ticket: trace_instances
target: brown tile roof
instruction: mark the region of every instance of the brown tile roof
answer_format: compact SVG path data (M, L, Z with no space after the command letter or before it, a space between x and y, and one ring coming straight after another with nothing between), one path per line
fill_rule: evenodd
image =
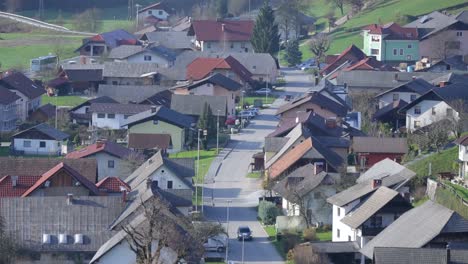
M112 193L121 193L121 187L125 188L128 192L131 190L129 185L124 182L124 181L117 177L106 177L98 182L97 184L96 182L96 186L101 192Z
M402 153L407 153L408 149L406 138L379 137L354 137L353 139L352 148L355 153L399 153L404 154Z
M17 178L16 182L16 186L13 186L13 176L7 175L0 179L0 197L19 197L21 196L40 179L41 176L16 176Z
M76 159L48 158L26 158L4 157L0 157L0 175L5 176L5 175L20 176L36 176L44 174L58 164L62 162L69 166L95 184L97 176L97 163L95 159Z
M327 74L333 71L341 65L347 61L359 61L365 58L366 58L366 56L364 52L353 44L346 49L333 61L324 68L322 69L321 73L326 74Z
M87 157L93 155L102 151L109 154L119 158L123 158L129 156L132 152L131 150L121 145L114 142L108 141L104 141L102 142L98 142L94 144L88 146L80 150L75 151L67 154L65 158L74 159L78 159Z
M284 155L274 163L271 166L269 170L269 178L274 179L285 171L307 153L313 147L311 138L308 138L303 142L296 146Z
M90 181L79 173L73 169L69 166L61 162L54 167L50 170L42 175L40 179L30 188L24 193L20 196L22 197L26 197L38 188L42 186L44 183L55 175L60 171L64 170L65 171L72 177L77 181L81 183L84 186L92 193L96 195L98 194L98 190L94 183Z
M164 150L168 149L171 143L171 135L169 134L146 134L132 133L130 134L129 135L128 146L129 148L140 149L155 149L155 148Z
M240 77L243 81L248 82L252 82L252 73L247 69L238 61L232 56L229 56L225 58L213 58L201 57L197 58L190 63L187 67L186 79L195 80L200 80L206 77L213 71L217 69L231 70Z
M191 28L189 30L189 35L195 35L198 41L250 41L253 31L254 21L250 20L219 20L221 21L213 20L200 20L196 21L193 21Z
M418 32L417 28L409 27L403 27L393 22L383 25L379 25L375 24L369 25L363 28L363 30L367 30L371 34L386 35L382 38L386 39L399 40L418 40Z

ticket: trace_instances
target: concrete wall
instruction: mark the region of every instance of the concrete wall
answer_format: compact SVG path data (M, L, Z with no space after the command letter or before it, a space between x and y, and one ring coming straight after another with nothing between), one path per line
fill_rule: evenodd
M382 49L383 51L382 42L382 37L379 35L373 34L369 34L368 31L364 31L363 34L363 52L368 56L375 56L378 61L382 61ZM373 49L377 49L379 51L378 54L372 54L371 50ZM377 40L379 41L372 41L372 39Z
M61 147L61 143L60 141L52 140L40 140L32 139L14 138L13 142L14 146L14 150L19 151L24 151L25 154L32 155L60 155ZM30 147L25 147L24 144L25 140L30 142ZM43 148L40 147L40 142L45 142L45 147Z
M108 176L113 176L118 177L123 179L130 175L126 168L123 160L117 157L108 154L104 152L100 152L92 156L96 157L98 168L98 181ZM107 165L109 165L109 161L114 161L114 168L111 168Z
M129 63L149 63L156 64L161 67L167 68L172 66L173 64L174 63L170 62L156 54L156 53L148 51L144 51L146 52L139 53L129 57L125 60ZM150 56L150 60L144 60L145 56Z
M125 122L127 118L122 114L115 114L115 118L109 118L109 114L105 114L104 118L98 118L98 113L92 113L92 125L99 128L120 129L121 129L121 125Z
M415 131L415 121L420 121L420 127L423 127L432 124L433 122L441 120L447 117L446 114L447 109L451 107L444 102L440 101L425 100L419 103L406 111L406 126L409 131ZM415 114L414 110L417 106L421 106L421 114ZM455 118L459 117L457 112L453 111ZM432 109L434 106L436 114L433 116Z
M415 96L415 100L416 99L421 96L420 95L416 93L402 92L392 92L388 93L383 95L384 96L379 97L379 109L384 107L389 104L391 104L394 102L393 98L395 94L397 94L399 100L403 100L408 103L412 101L411 98L412 95Z
M16 129L16 122L18 118L17 113L17 106L16 102L6 105L0 105L0 131L9 132L7 131L12 131Z
M186 184L177 176L165 166L162 166L154 172L150 176L153 181L158 181L158 187L164 190L164 189L168 189L167 186L168 181L172 181L173 185L172 189L188 189L191 187Z
M439 60L445 57L449 57L453 55L468 55L468 30L446 30L434 35L427 39L425 39L420 42L420 57L426 57L432 60ZM446 41L460 41L460 49L456 50L452 49L448 50L444 49ZM463 36L457 36L457 32L461 32Z
M250 53L254 53L254 50L252 45L250 41L228 41L224 42L216 41L208 41L210 42L202 41L196 41L195 44L201 51L208 52L231 52Z
M351 241L356 241L356 232L346 225L341 222L341 219L361 201L358 199L342 207L337 206L333 204L332 215L332 241L334 242L345 241L349 241L349 237L351 237ZM339 232L339 237L338 235Z
M169 16L169 15L165 10L154 8L156 9L150 9L146 10L138 15L145 18L152 15L159 19L163 20L167 20Z
M177 126L159 120L156 125L152 120L146 122L138 124L132 126L128 129L128 133L136 133L159 134L170 134L173 148L168 152L176 152L180 151L184 149L185 141L185 130Z
M468 147L461 145L459 145L459 153L458 158L461 162L460 163L459 173L463 178L468 177Z
M236 96L240 96L240 91L232 91L228 90L223 87L217 85L213 85L207 82L206 84L199 86L196 88L189 90L185 88L179 88L174 91L175 94L179 94L186 95L190 94L199 95L221 96L225 96L227 100L227 107L228 111L231 115L235 114L235 100ZM213 115L217 116L217 109L212 109ZM220 109L222 114L225 109Z

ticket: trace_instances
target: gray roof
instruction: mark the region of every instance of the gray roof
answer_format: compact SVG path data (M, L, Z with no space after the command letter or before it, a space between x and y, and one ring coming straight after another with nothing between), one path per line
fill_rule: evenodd
M12 136L15 138L20 138L28 133L32 131L37 131L55 140L62 141L68 138L70 136L69 135L63 132L52 127L45 123L42 123L35 126L17 133Z
M282 147L286 144L289 139L288 137L266 137L265 140L264 151L267 152L273 152L275 153L281 150Z
M146 111L152 108L151 107L150 105L129 104L109 103L92 103L89 110L92 113L110 113L117 114L132 115Z
M138 113L128 118L126 122L121 126L129 126L137 124L151 120L159 120L184 128L190 128L194 122L192 117L185 115L171 109L167 108L163 106L151 106L155 108L153 112L153 109Z
M205 78L194 82L188 82L178 85L173 88L185 87L189 90L194 89L207 83L220 86L230 91L237 91L241 89L242 85L241 84L226 76L220 73L216 73Z
M122 45L111 50L108 57L110 59L125 59L129 57L146 51L154 54L168 61L174 61L176 57L175 52L161 45L138 46L136 45Z
M376 190L372 185L373 179L382 179L382 186L392 187L398 184L401 184L409 180L416 175L415 173L409 170L404 170L402 171L389 172L377 175L373 175L367 179L361 181L347 189L327 199L327 202L339 206L343 206L347 204L360 198L370 194Z
M114 232L108 230L109 224L120 214L124 207L121 196L82 196L80 197L74 197L74 201L72 205L68 205L66 197L37 197L15 198L6 198L0 199L0 214L5 220L6 231L11 232L17 242L21 245L34 251L93 252L97 251L100 246L113 236ZM85 244L74 244L74 234L83 234ZM58 236L63 233L68 237L68 244L58 244ZM51 234L51 244L42 244L42 238L43 234Z
M435 87L425 80L421 78L416 78L418 79L413 80L386 91L377 95L376 97L380 97L388 93L393 92L412 92L416 93L420 95L424 94Z
M142 77L142 75L146 74L153 73L157 74L160 69L159 65L155 63L138 63L116 62L105 62L103 72L103 77L119 77L138 78Z
M303 246L310 246L316 251L320 253L330 254L339 253L353 253L358 252L359 248L359 247L358 243L354 241L346 242L333 242L329 241L331 242L310 242L302 244L300 245Z
M325 136L314 136L320 143L326 147L331 148L349 148L351 144L350 140L346 138L337 137Z
M391 137L353 137L352 148L355 153L391 153L404 154L408 152L407 138Z
M360 176L355 182L360 183L371 179L380 178L384 175L402 174L409 177L413 177L415 173L404 166L388 158L380 161L375 164Z
M422 35L421 39L427 38L427 37L448 27L458 22L455 16L448 15L444 14L438 11L434 11L434 12L420 17L412 22L403 27L411 27L421 29L429 29L424 31L425 34Z
M265 165L265 169L267 169L272 165L290 149L292 145L296 143L303 135L304 137L304 131L302 125L303 124L297 124L285 137L285 138L289 138L288 140L282 147L271 159L267 161Z
M343 85L345 82L350 88L355 87L363 87L374 88L387 89L392 88L411 81L414 77L418 77L422 78L427 81L437 78L441 76L445 75L445 73L417 72L399 72L377 71L373 71L356 70L352 71L341 71L338 75L336 79L338 85Z
M176 207L191 207L193 203L192 201L193 191L192 189L167 189L153 188L153 192L157 192L158 193L168 202L173 206Z
M374 250L374 263L377 264L455 264L468 263L468 250L458 250L450 249L450 258L448 255L448 250L444 248L408 248L386 247L376 247ZM450 261L446 260L450 259Z
M381 232L359 251L372 260L374 248L379 247L419 248L424 246L432 240L438 235L444 232L444 228L457 213L443 206L428 200L422 205L415 208L407 212L401 216ZM468 221L458 216L456 223L459 228L450 232L468 232Z
M292 172L286 177L273 186L273 190L280 195L286 199L293 202L297 202L299 197L303 197L309 193L321 184L328 174L325 172L321 172L318 174L314 175L314 164L308 164L298 168Z
M384 186L382 186L375 191L366 201L355 210L348 214L343 218L342 217L341 222L349 226L354 229L356 229L359 227L372 216L376 213L399 194L395 191Z
M160 86L156 85L144 85L140 86L130 85L112 85L100 84L98 91L98 96L106 96L111 98L121 103L140 102L151 96L155 95L157 93L167 90L167 87Z
M226 116L227 106L227 100L225 96L189 95L173 95L171 103L171 109L183 114L198 116L202 114L205 102L210 106L213 113L217 113L217 110L221 110L219 115L223 117Z
M150 32L143 35L141 39L144 39L151 43L157 43L164 46L169 47L173 49L193 49L194 47L192 43L193 36L188 36L186 31L157 31L155 32Z

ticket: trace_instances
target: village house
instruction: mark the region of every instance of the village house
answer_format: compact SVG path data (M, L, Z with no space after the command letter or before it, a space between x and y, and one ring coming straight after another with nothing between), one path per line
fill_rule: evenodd
M106 177L113 176L123 178L127 176L131 171L131 167L129 164L132 158L134 159L138 159L139 155L127 148L115 142L98 140L97 142L93 144L76 151L67 154L65 158L70 159L95 158L97 160L98 168L98 180L102 180Z
M447 264L459 262L466 262L468 252L466 249L456 248L410 248L388 247L375 247L374 252L373 263L378 264L400 263L423 264Z
M0 75L0 86L1 86L16 94L16 95L20 97L16 102L17 104L16 106L17 118L22 121L26 120L31 112L36 110L41 104L41 96L45 93L45 89L40 85L34 82L22 73L18 71L11 70L4 72ZM9 126L12 127L12 122L11 120ZM4 108L8 112L8 110Z
M99 84L103 83L103 70L104 66L101 64L83 64L65 64L61 65L61 72L59 73L57 78L48 83L48 87L54 88L59 95L63 95L71 93L88 93L91 95L95 94L98 89Z
M94 57L98 57L108 53L113 49L121 45L138 45L139 43L138 39L132 34L122 29L118 29L113 31L101 33L91 37L83 39L83 44L74 51L77 52L81 55Z
M449 74L459 73L460 74L466 74L468 70L468 56L456 55L455 55L442 59L426 68L420 70L418 71L435 72L443 72Z
M193 37L187 35L187 32L183 31L157 31L153 32L149 32L144 34L139 39L145 43L160 45L168 47L172 50L177 54L181 54L182 52L195 50L195 47L192 41Z
M164 1L160 1L162 2L155 3L142 8L138 10L138 13L141 19L146 19L149 17L153 17L159 20L163 20L164 21L168 20L169 16L170 16L169 9L169 8Z
M242 85L239 83L225 76L220 73L216 73L205 78L197 81L190 81L186 84L182 84L172 88L171 90L176 94L181 95L186 95L190 94L195 95L223 96L226 97L227 102L227 106L229 114L234 115L235 113L236 100L240 97L241 93Z
M333 185L340 180L339 174L333 173L327 173L323 171L314 175L314 164L307 164L295 170L273 186L273 191L282 197L282 208L285 216L299 216L306 215L306 218L310 221L309 224L332 224L331 207L325 200L336 193L336 186Z
M344 50L337 56L333 57L321 71L321 74L325 76L329 75L343 68L354 64L366 58L366 56L364 52L353 44L352 44Z
M18 105L17 101L21 99L19 96L7 89L0 86L0 109L2 110L0 116L0 132L7 132L12 131L16 129L16 123L18 119L17 107Z
M419 39L419 52L421 57L429 59L430 62L440 60L455 55L460 55L464 56L468 54L468 21L464 17L467 12L466 10L456 15L452 15L436 11L422 16L405 26L405 28L417 28L421 33Z
M464 179L468 178L468 135L466 135L461 137L456 140L456 144L458 145L458 154L459 172L459 176Z
M30 115L28 119L31 121L35 122L42 123L46 122L55 118L58 111L58 110L55 105L49 103L44 105L43 105L38 108L33 112Z
M191 142L191 133L190 131L194 125L194 121L191 117L162 106L150 106L152 109L140 113L130 117L121 125L127 128L129 139L128 144L130 148L148 150L153 149L156 147L167 150L169 153L183 151Z
M221 124L234 109L228 109L227 103L227 99L225 96L191 95L176 95L176 94L172 96L171 105L171 109L185 115L192 116L196 121L203 113L204 105L207 104L211 108L212 112L215 117L219 116Z
M17 133L12 136L12 150L18 153L29 155L59 156L66 153L67 145L65 141L69 138L69 135L63 132L52 127L45 123L40 124L32 127L23 131Z
M169 90L162 90L164 91L157 92L150 96L145 98L145 99L140 101L139 104L146 104L159 106L163 106L169 108L170 108L173 93Z
M90 109L91 104L96 103L117 103L116 101L109 97L105 96L101 96L96 98L90 99L70 109L69 112L70 118L73 123L88 126L90 126L92 121Z
M409 132L413 132L418 129L425 127L439 121L446 120L450 120L454 121L459 119L459 113L456 111L465 104L463 101L468 99L468 92L465 85L461 84L452 84L450 85L433 89L418 98L399 110L400 113L406 113L406 127Z
M127 104L137 104L149 98L150 97L160 93L165 96L165 98L170 100L171 96L168 96L167 93L162 92L170 92L166 86L156 85L115 85L101 84L98 91L97 96L102 97L110 97L118 103Z
M351 152L355 155L354 157L356 166L358 166L362 169L368 168L385 159L389 159L393 160L398 163L401 163L405 154L407 154L408 150L407 139L398 137L353 137L352 141Z
M383 25L379 25L375 24L367 26L363 28L364 53L368 56L374 56L378 61L391 62L395 63L400 62L413 62L420 59L419 44L419 36L417 27L403 27L393 22Z
M168 68L173 66L176 58L176 53L170 49L164 46L160 45L155 45L151 44L149 45L138 46L136 45L122 45L112 50L109 54L107 58L116 62L141 63L154 63L162 67Z
M92 103L90 106L89 111L91 114L91 125L96 128L120 129L130 116L149 110L152 107L149 105L129 104L109 103Z
M238 52L253 53L254 51L253 47L250 41L253 33L254 21L250 20L224 20L221 19L217 20L194 20L188 32L188 36L193 36L197 48L202 51L217 52Z

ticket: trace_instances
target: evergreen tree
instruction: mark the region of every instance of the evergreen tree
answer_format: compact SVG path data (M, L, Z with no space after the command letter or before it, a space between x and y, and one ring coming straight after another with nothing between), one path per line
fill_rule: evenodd
M302 53L299 49L299 42L296 40L292 40L287 43L285 53L283 57L287 62L289 66L293 66L301 63L302 59Z
M259 15L258 15L254 26L253 33L251 41L254 48L255 52L262 53L269 53L274 56L279 50L279 43L280 37L279 33L278 26L275 21L274 12L270 6L268 0L265 0L264 4L260 10Z
M227 0L217 0L217 13L218 17L222 18L226 18L228 15L228 4Z

